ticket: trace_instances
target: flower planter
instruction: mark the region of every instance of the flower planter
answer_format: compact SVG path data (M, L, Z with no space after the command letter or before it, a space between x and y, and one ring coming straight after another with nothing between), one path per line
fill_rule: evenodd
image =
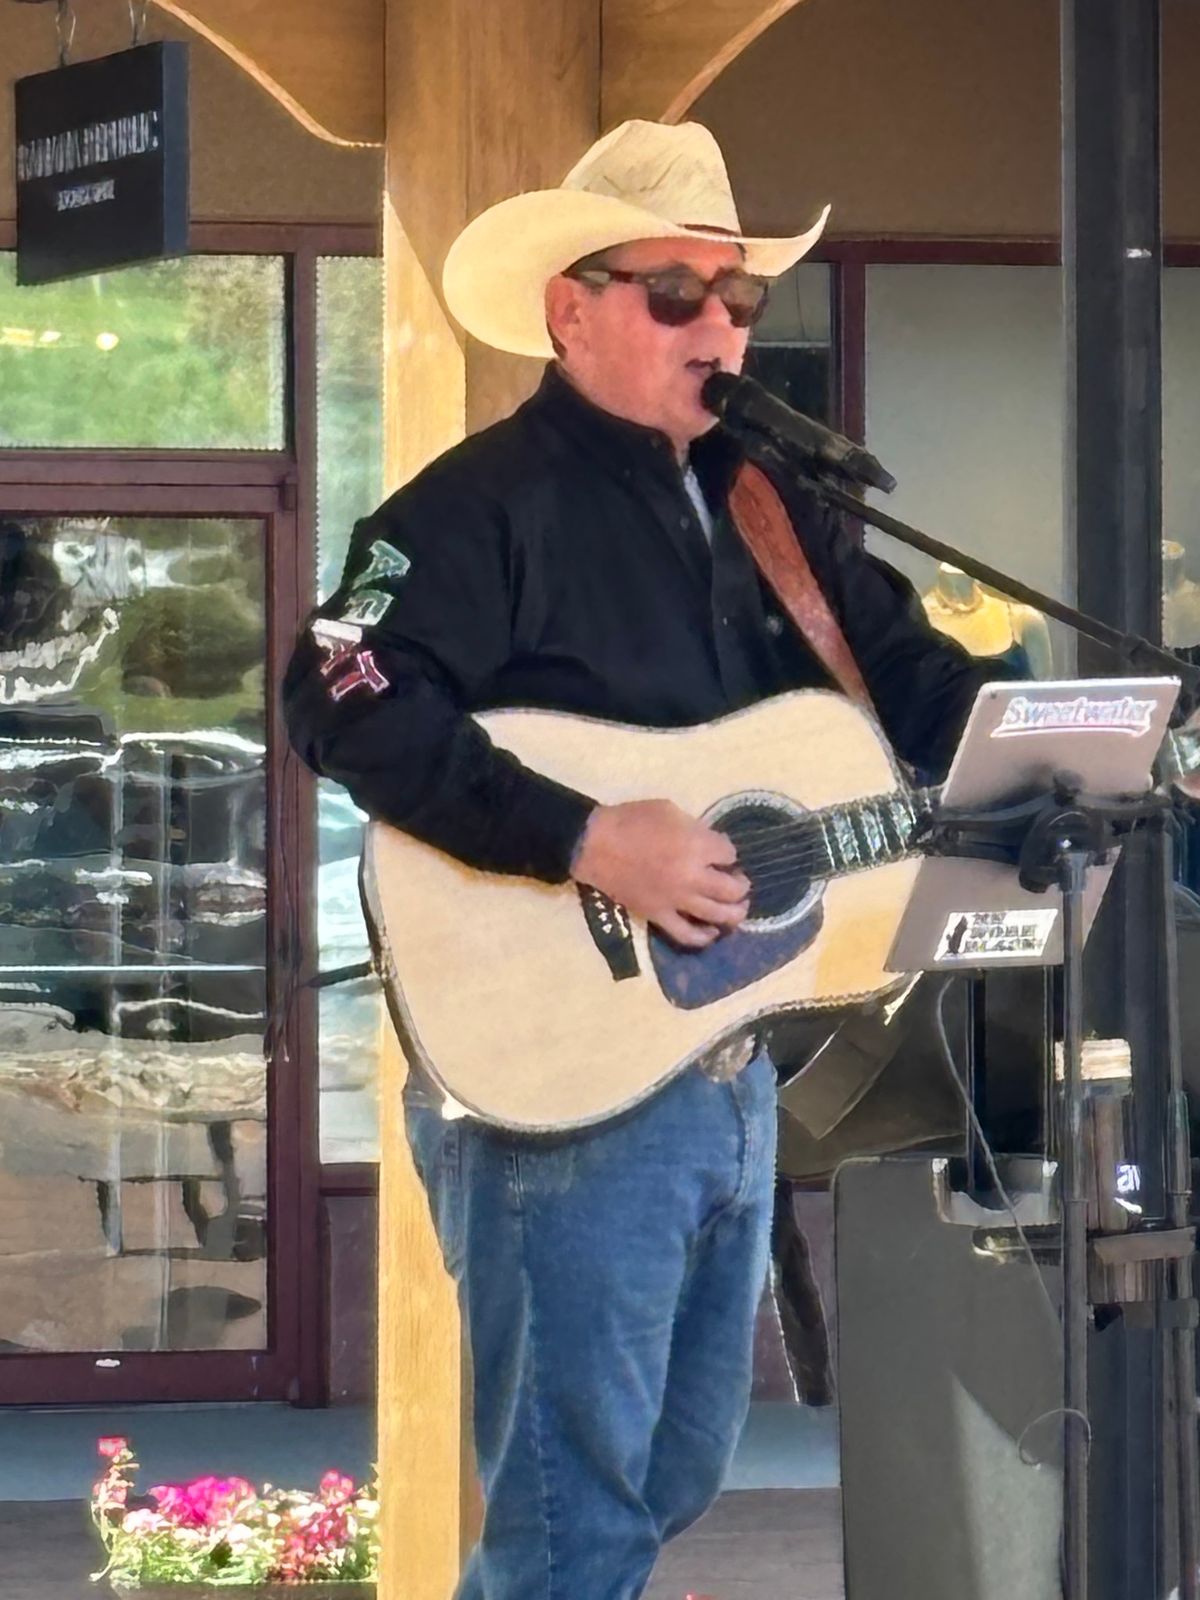
M260 1491L242 1477L199 1476L186 1483L159 1484L147 1492L154 1505L130 1505L138 1465L125 1437L111 1436L98 1440L98 1455L109 1464L93 1487L90 1512L107 1560L94 1578L106 1580L109 1595L136 1600L304 1600L373 1600L378 1562L378 1495L333 1468L322 1476L318 1491L264 1487ZM316 1575L333 1571L348 1575L339 1581Z
M109 1593L119 1600L375 1600L376 1590L374 1583L346 1582L319 1582L292 1584L265 1582L259 1584L237 1585L219 1585L208 1583L161 1583L132 1588L109 1584Z

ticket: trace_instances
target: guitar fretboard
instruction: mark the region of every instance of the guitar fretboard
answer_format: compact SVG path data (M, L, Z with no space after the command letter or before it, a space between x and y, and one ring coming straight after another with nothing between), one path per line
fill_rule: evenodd
M917 798L903 793L892 793L814 812L809 820L816 836L813 840L822 876L840 875L870 868L912 853L911 837L918 815Z

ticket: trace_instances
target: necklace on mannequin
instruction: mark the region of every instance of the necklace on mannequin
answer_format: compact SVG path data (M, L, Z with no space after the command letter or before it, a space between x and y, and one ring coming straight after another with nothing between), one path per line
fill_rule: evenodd
M1044 618L1032 608L1012 602L986 589L973 578L945 562L939 566L935 583L921 598L927 617L933 626L963 646L972 655L985 660L1006 657L1022 672L1032 677L1050 677L1053 668L1050 634Z
M926 595L926 606L938 605L953 613L968 614L977 610L985 603L986 594L975 579L946 563L940 563L935 586Z

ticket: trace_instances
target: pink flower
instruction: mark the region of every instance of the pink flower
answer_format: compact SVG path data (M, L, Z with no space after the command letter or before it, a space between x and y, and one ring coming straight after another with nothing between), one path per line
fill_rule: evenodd
M113 1459L128 1450L128 1442L126 1438L118 1436L101 1437L97 1442L98 1453L103 1457Z
M160 1513L176 1526L197 1528L218 1526L233 1520L237 1511L256 1497L254 1487L241 1477L222 1479L207 1474L184 1485L172 1484L153 1486L149 1492L158 1503Z
M344 1501L353 1497L355 1490L354 1481L346 1475L333 1470L325 1473L320 1482L320 1492L322 1499L328 1502Z
M235 1511L256 1498L256 1491L248 1481L240 1477L222 1478L207 1477L195 1481L188 1489L194 1503L203 1512L204 1520L207 1524L231 1520Z
M146 1507L128 1512L121 1523L124 1533L143 1534L159 1532L170 1526L166 1518L159 1513Z
M176 1484L151 1486L149 1493L157 1501L159 1513L166 1521L181 1525L189 1525L192 1519L192 1512L183 1486Z

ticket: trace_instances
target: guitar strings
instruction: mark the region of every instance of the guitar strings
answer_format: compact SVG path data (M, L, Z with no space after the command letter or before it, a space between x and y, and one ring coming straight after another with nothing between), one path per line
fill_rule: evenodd
M783 859L764 870L753 868L746 873L754 890L761 890L784 885L797 877L833 874L839 875L893 862L916 853L907 849L889 851L875 858L841 863L831 860L827 852Z
M821 813L814 812L805 817L792 818L776 823L750 824L738 829L735 842L768 839L797 833L802 834L823 828ZM899 799L894 800L890 797L882 797L879 801L866 803L891 811L892 806L904 806L905 820L914 824L920 814L917 808ZM856 811L845 810L842 814L851 826L853 817L865 815L865 803L859 802ZM884 831L885 825L877 813L876 818L878 826ZM889 824L895 832L896 826L889 816ZM830 808L831 815L835 808Z
M861 816L869 809L890 812L896 807L901 807L911 825L915 823L937 791L927 789L908 793L895 791L848 803L845 808L828 807L825 814L835 814L840 808L849 823L855 815ZM747 825L738 831L738 838L746 840L763 839L822 827L821 812L811 812L804 816L787 818L778 822ZM891 820L892 830L896 831L896 824ZM880 827L884 826L877 816Z
M841 870L837 856L842 856L842 866L859 864L836 835L831 842L821 824L814 822L793 822L785 827L740 832L733 840L738 849L738 866L749 875L777 866L802 867L826 861L832 870ZM850 819L846 819L851 831L852 847L858 857L892 857L909 853L908 839L893 822L889 831L895 836L895 843L888 837L889 829L876 819L879 836L878 844L863 838ZM768 836L790 833L797 841L794 847L762 847Z
M765 830L761 833L741 832L729 836L739 851L739 856L754 854L756 847L760 850L763 843L767 843L767 852L763 859L770 859L772 852L779 854L770 840L777 837L782 844L784 835L791 835L798 843L818 839L828 844L828 830L815 820L807 823L797 823L786 829L781 829L778 835ZM890 848L889 833L898 838L907 838L912 832L916 819L908 819L908 827L902 830L891 818L886 825L876 817L874 830L885 847ZM855 844L873 848L869 840L865 840L848 817L846 821ZM834 825L834 843L838 842Z
M839 846L840 861L827 840L813 838L809 848L801 848L740 853L736 864L751 880L754 887L770 887L784 883L794 876L819 869L823 873L841 873L883 864L917 853L907 838L893 844L883 836L879 846L872 846L855 834L853 842L859 854L854 859Z
M846 802L844 806L832 806L767 823L747 823L744 830L747 835L759 833L770 834L806 826L818 821L824 815L831 815L841 811L845 814L859 814L869 808L886 808L901 807L908 815L919 815L923 809L901 795L882 795L862 800ZM767 806L748 805L745 809L766 810Z
M752 851L739 851L737 865L748 876L755 872L769 871L773 868L786 867L815 866L824 861L830 870L842 870L844 866L856 865L862 858L889 857L910 853L908 845L903 842L893 845L884 839L878 848L863 844L856 835L854 842L858 849L857 859L848 850L840 849L835 853L828 843L814 841L806 847L801 847Z

